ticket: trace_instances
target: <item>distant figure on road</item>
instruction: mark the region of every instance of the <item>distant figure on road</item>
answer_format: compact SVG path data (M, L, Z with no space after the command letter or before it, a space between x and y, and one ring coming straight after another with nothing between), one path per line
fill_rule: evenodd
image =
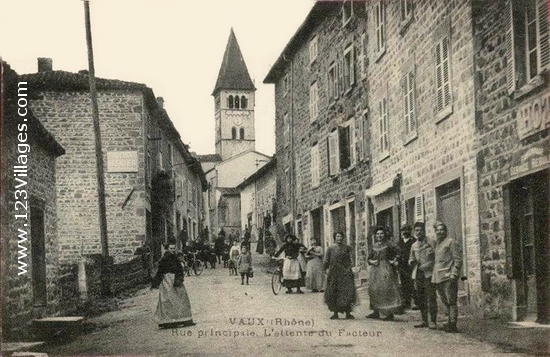
M230 262L229 260L229 265L230 275L237 275L238 258L239 258L240 253L240 249L238 241L234 241L232 246L229 252Z
M286 294L292 293L292 288L296 288L296 293L303 294L301 287L305 285L303 280L301 265L298 259L300 253L300 249L305 247L301 244L297 242L297 238L293 235L288 234L285 238L285 242L281 247L274 255L276 257L280 255L284 250L285 256L283 267L283 284L287 289Z
M330 310L334 314L329 318L334 319L339 319L338 313L345 313L345 319L355 319L351 312L353 307L357 301L357 297L352 269L352 256L353 252L352 248L344 243L344 234L341 232L334 232L334 239L335 243L327 249L323 268L328 271L326 287L324 295L324 300Z
M238 263L237 264L238 270L241 276L241 285L244 285L244 280L246 276L246 285L249 285L249 275L252 269L252 260L251 255L247 247L243 246L241 249L241 253L238 259Z
M318 245L316 239L311 239L311 246L305 256L309 259L307 263L306 274L306 288L314 292L324 291L325 278L325 274L323 268L323 252L322 248Z
M375 240L372 251L369 256L367 262L371 266L368 290L371 308L374 312L368 315L367 318L380 318L382 313L386 315L383 320L389 321L394 319L394 314L402 310L402 306L398 278L395 266L398 266L398 253L397 248L389 243L385 228L380 226L375 229Z
M276 250L277 246L277 244L270 231L266 229L265 236L265 244L264 242L265 248L265 252L271 257L273 256Z
M158 325L161 328L171 328L195 325L192 318L189 297L183 284L184 278L184 272L180 261L175 253L176 249L175 245L166 246L166 252L159 262L158 270L151 288L159 288L159 298L155 314L160 321Z
M225 237L221 234L219 234L218 237L215 242L215 252L217 259L218 264L220 264L222 263L223 253L225 241Z
M256 253L263 255L264 251L264 237L263 228L260 227L258 230L258 238L257 242Z

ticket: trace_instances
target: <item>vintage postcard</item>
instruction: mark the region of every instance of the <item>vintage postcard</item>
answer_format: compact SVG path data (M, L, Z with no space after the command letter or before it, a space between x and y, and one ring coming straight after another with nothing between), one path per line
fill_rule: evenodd
M173 0L5 0L0 2L1 232L1 356L359 356L550 355L550 25L548 0L229 0L191 1Z

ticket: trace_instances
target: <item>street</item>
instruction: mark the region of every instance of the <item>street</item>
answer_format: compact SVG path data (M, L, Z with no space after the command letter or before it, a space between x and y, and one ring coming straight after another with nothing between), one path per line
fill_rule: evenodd
M366 288L359 289L360 303L354 311L355 320L329 320L330 313L324 304L322 293L286 294L273 295L270 284L271 278L259 264L265 263L267 258L254 255L255 277L250 280L250 285L240 286L240 277L230 276L226 268L206 269L201 276L186 277L185 284L191 301L195 326L186 328L159 330L154 315L159 290L142 289L135 296L124 301L122 309L88 320L101 327L66 344L47 348L46 352L51 356L101 355L108 356L253 356L279 356L290 355L313 356L391 356L404 354L417 356L436 355L440 356L455 355L490 356L505 354L509 356L519 356L523 354L508 353L496 346L478 341L463 334L448 334L444 332L412 328L419 318L419 311L409 311L404 315L396 316L396 321L390 322L366 319L365 315L369 312Z

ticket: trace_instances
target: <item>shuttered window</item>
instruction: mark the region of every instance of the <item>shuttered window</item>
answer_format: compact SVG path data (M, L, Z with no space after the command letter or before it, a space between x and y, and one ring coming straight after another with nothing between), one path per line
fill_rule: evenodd
M366 78L366 59L365 52L366 40L366 36L367 35L363 34L361 36L360 43L358 59L358 66L360 73L360 78L362 79Z
M538 78L543 70L550 67L549 10L549 4L547 0L508 0L505 11L507 23L506 37L507 81L509 93L511 93L522 88Z
M328 148L329 170L329 175L331 176L336 175L340 172L339 168L340 164L339 165L338 134L338 130L334 130L334 131L330 133L327 139L328 143Z
M385 14L384 3L380 0L375 6L375 23L377 35L377 54L385 50L386 37L385 20Z
M338 70L338 66L337 62L333 62L330 66L328 74L328 92L329 100L332 101L338 98L339 94L338 76L339 76Z
M415 100L415 83L414 72L410 70L403 78L403 95L404 93L403 102L404 118L405 132L405 136L408 137L412 133L416 133L416 118L415 109L416 105Z
M379 111L379 148L381 153L386 153L389 149L388 121L387 104L387 99L383 98L379 103L378 107Z
M450 61L450 45L449 36L445 36L437 43L435 48L436 66L436 109L438 113L451 106L451 84Z
M310 86L309 107L310 117L310 121L314 121L317 118L318 114L318 99L319 101L318 92L318 87L317 82L315 82Z
M350 45L344 52L344 90L346 91L350 89L355 83L355 64L354 47Z

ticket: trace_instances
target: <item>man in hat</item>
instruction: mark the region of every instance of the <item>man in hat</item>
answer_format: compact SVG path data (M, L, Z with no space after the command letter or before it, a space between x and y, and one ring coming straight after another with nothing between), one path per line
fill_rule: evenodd
M403 310L411 308L411 301L413 298L415 293L414 284L412 277L413 268L409 264L409 259L412 245L417 241L411 234L412 230L411 225L403 224L400 230L400 238L397 244L400 252L398 268L399 266L399 273L401 284L400 284L403 306ZM414 298L415 304L416 306L416 298Z

